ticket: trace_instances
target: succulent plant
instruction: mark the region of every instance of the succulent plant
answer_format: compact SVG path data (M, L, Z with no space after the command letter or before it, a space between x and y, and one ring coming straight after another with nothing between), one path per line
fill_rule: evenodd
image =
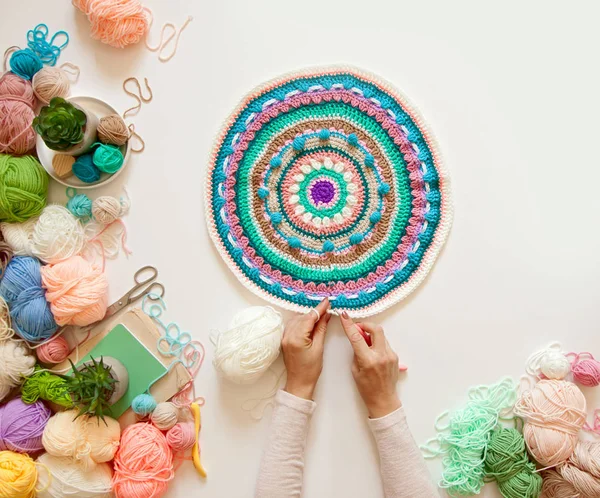
M36 132L41 136L45 143L50 149L58 151L64 151L82 142L87 119L86 114L69 102L64 99L59 97L55 97L50 101L49 105L43 107L38 115L33 122L33 126Z
M103 420L105 415L110 415L110 399L115 389L115 385L118 381L113 376L109 365L104 364L102 356L98 362L93 358L77 368L70 360L72 371L71 375L62 376L67 382L69 392L75 406L79 411L78 416L85 415L96 416Z

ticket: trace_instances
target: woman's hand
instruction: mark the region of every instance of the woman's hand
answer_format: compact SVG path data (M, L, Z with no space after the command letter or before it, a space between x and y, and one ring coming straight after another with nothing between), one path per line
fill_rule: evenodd
M287 371L287 380L285 391L296 396L307 399L312 399L316 385L323 367L323 361L324 341L330 316L328 312L329 302L327 298L316 307L318 314L313 311L303 315L297 315L288 322L285 328L282 341L282 346L284 361Z
M380 418L398 409L401 404L396 388L399 377L399 358L391 348L385 336L381 326L370 323L359 323L360 329L345 312L341 316L341 323L354 351L354 359L352 367L352 373L359 392L367 408L370 418ZM360 328L370 335L372 346L368 345L361 333Z

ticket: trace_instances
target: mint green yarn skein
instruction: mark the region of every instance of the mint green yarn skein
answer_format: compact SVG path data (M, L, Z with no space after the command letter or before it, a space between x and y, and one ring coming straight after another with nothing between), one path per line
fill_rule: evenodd
M32 156L24 156L16 157L0 153L0 222L23 222L39 214L47 204L48 175L38 161Z
M511 428L499 428L492 432L487 448L484 466L486 476L486 480L495 480L501 493L504 498L538 498L542 488L542 477L537 473L535 464L530 461L526 448L524 438L518 430Z
M107 144L100 144L96 149L93 156L94 165L101 171L109 174L113 174L119 170L123 164L124 158L119 148L115 146Z

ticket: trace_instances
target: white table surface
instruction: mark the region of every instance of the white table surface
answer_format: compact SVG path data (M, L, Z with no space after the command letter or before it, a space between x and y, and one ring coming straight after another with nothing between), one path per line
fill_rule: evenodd
M348 62L376 72L404 91L421 110L436 135L452 177L456 214L452 233L429 279L412 297L374 319L384 325L390 341L410 368L400 390L415 438L421 443L434 434L433 421L442 410L462 405L469 385L492 382L505 375L521 376L527 354L553 340L561 340L567 349L600 351L598 328L600 229L600 163L597 152L600 106L598 3L593 1L561 2L507 0L503 2L374 0L235 1L147 0L159 25L166 20L181 24L189 14L195 17L182 36L178 54L165 65L141 45L118 51L89 38L89 22L65 0L27 0L17 3L1 0L0 47L24 45L26 32L40 22L70 32L71 42L60 59L80 65L82 74L72 93L101 97L122 111L132 103L120 88L124 77L148 77L156 97L134 119L147 144L146 152L133 158L118 183L92 193L118 195L125 184L132 197L132 212L126 219L133 256L108 263L111 299L130 288L133 271L143 264L156 265L167 288L168 318L179 322L205 344L209 355L197 379L198 391L207 399L203 412L202 453L209 477L204 483L187 463L178 472L166 496L251 497L271 412L257 423L239 408L244 400L268 391L272 377L247 390L220 383L213 368L209 331L226 327L233 312L262 302L235 280L212 246L204 224L203 184L210 148L222 121L247 91L278 74L311 65ZM350 373L351 350L335 319L326 342L325 367L316 396L318 406L311 428L306 457L305 497L381 497L376 453ZM65 202L64 189L53 182L50 199ZM591 406L600 404L598 392L587 391ZM431 471L439 478L440 462L431 462ZM491 484L482 496L499 496Z

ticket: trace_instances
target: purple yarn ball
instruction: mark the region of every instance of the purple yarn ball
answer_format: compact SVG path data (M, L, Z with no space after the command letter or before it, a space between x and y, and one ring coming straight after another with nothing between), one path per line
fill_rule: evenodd
M43 449L42 440L43 431L49 419L52 414L49 408L40 401L30 404L26 404L20 398L16 398L1 406L0 407L0 451L7 450L20 453L34 453Z

